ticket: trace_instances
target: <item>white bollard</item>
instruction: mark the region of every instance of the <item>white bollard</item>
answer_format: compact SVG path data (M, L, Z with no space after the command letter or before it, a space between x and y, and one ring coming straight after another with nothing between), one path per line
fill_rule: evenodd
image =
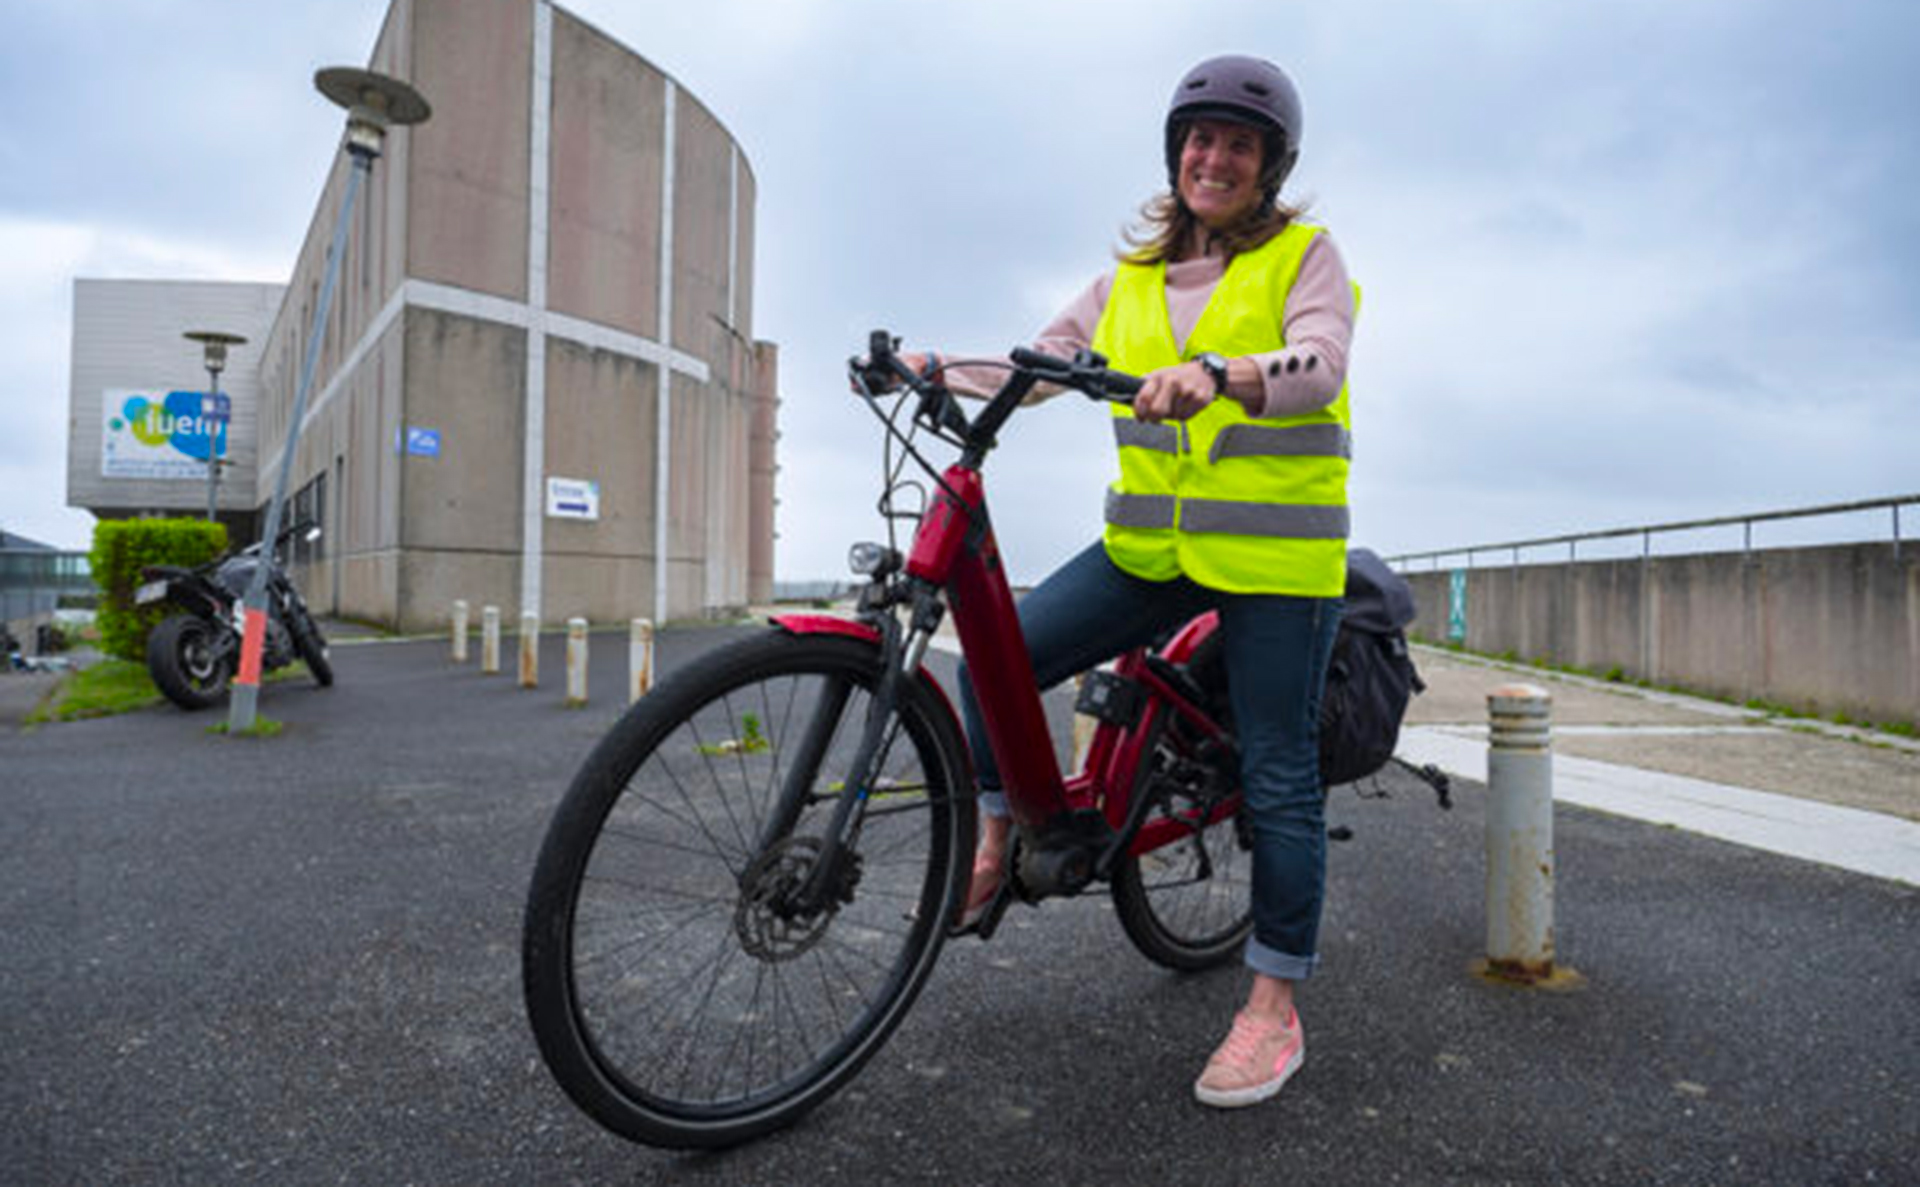
M523 613L520 618L519 643L518 686L524 689L536 688L538 684L538 663L539 621L537 616L531 613Z
M496 606L488 605L483 608L483 628L481 669L484 674L496 674L501 671L500 658L500 609Z
M570 707L583 706L587 701L588 639L588 624L584 618L575 617L568 620L567 649L567 689L566 704Z
M1084 714L1076 713L1073 719L1073 750L1071 770L1077 772L1084 770L1087 753L1099 723L1095 718ZM1076 705L1083 693L1089 674L1083 671L1075 677Z
M1553 809L1551 758L1551 695L1534 684L1509 684L1488 694L1490 721L1486 831L1487 874L1487 974L1506 980L1536 984L1554 979L1553 894L1554 890Z
M451 661L456 664L463 664L467 661L468 653L469 604L464 600L455 600L453 604L451 634Z
M636 702L651 689L654 677L654 633L652 624L649 619L635 618L630 623L630 703Z

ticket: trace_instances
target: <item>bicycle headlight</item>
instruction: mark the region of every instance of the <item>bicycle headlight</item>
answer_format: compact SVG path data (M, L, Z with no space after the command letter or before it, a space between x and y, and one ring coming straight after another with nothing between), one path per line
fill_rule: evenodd
M858 575L869 577L884 576L900 566L900 555L893 549L876 543L864 542L855 544L849 549L848 560L851 571Z

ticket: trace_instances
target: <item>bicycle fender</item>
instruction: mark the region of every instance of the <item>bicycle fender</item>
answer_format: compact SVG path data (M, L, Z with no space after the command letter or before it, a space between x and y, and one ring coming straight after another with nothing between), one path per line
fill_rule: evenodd
M775 628L794 635L826 634L843 636L862 640L878 646L880 639L878 629L858 621L825 614L788 614L771 616L769 621ZM923 664L918 673L919 680L933 693L958 730L961 719L945 689ZM963 728L959 736L966 737Z
M770 617L769 621L777 628L794 635L824 634L835 634L862 639L876 643L880 640L877 629L864 623L831 615L817 614L784 614Z

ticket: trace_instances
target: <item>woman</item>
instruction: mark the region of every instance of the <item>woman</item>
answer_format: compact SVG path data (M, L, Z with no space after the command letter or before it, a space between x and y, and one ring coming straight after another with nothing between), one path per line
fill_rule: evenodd
M1098 280L1047 328L1036 346L1065 356L1088 345L1146 381L1130 409L1116 405L1114 423L1121 475L1107 495L1105 536L1023 598L1019 612L1040 687L1050 687L1211 608L1220 611L1233 713L1242 749L1241 781L1253 827L1253 934L1244 957L1254 976L1248 999L1194 1086L1199 1101L1222 1108L1246 1105L1274 1096L1300 1065L1305 1047L1293 990L1318 964L1315 945L1324 885L1325 839L1317 749L1318 703L1344 591L1348 417L1344 378L1354 315L1354 293L1333 242L1277 198L1300 149L1301 116L1296 90L1282 70L1260 59L1226 55L1199 64L1177 86L1164 126L1170 191L1147 204L1144 227L1114 273ZM965 672L961 691L980 780L985 821L968 907L976 916L1003 881L1012 824ZM956 366L946 373L954 388L992 391L997 373Z

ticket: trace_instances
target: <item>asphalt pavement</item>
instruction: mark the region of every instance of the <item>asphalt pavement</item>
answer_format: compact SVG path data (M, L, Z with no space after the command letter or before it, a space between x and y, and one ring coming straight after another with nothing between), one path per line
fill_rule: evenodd
M0 936L0 1164L17 1183L1009 1182L1240 1183L1296 1176L1329 1183L1910 1183L1920 1162L1920 888L1564 803L1556 810L1556 952L1583 980L1564 993L1512 988L1473 974L1484 939L1482 786L1460 780L1450 813L1402 776L1333 791L1328 816L1355 836L1331 848L1320 974L1301 991L1310 1044L1305 1068L1275 1102L1227 1115L1194 1104L1189 1086L1245 989L1240 970L1174 976L1132 951L1102 894L1015 910L994 940L951 943L908 1021L851 1086L792 1130L725 1154L689 1155L639 1148L604 1133L569 1104L541 1067L520 1008L519 911L545 822L586 751L623 708L625 636L595 635L588 706L563 707L561 640L547 639L538 691L450 663L440 641L337 646L338 685L269 684L259 711L285 725L277 738L229 739L206 732L221 716L158 708L117 718L0 732ZM662 632L661 670L745 629L717 627ZM1418 728L1471 729L1466 708ZM1049 702L1064 745L1067 708Z

